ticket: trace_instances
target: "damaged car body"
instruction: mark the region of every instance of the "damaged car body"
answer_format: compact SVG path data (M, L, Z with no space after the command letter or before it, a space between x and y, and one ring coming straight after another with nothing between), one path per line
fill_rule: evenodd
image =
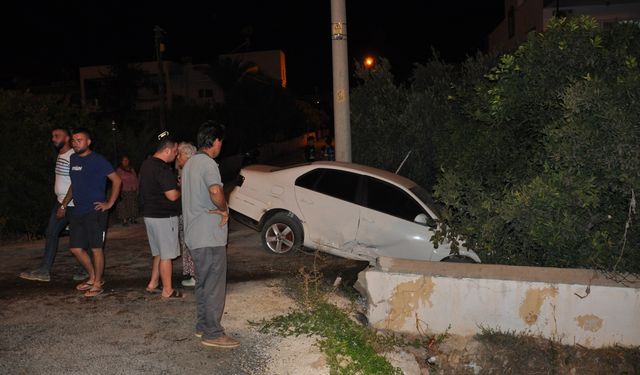
M476 253L463 247L455 254L451 253L450 243L445 242L436 247L431 239L437 227L436 207L427 192L414 182L406 178L383 170L351 163L335 162L315 162L283 168L264 165L254 165L242 168L237 186L230 192L229 205L236 218L260 231L262 244L265 249L277 254L285 254L303 246L347 258L368 261L373 264L379 256L435 261L449 260L481 262Z

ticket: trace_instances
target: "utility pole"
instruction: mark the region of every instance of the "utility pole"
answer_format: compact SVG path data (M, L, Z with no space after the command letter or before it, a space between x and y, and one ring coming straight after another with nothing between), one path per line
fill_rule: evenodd
M348 60L346 9L345 0L331 0L331 28L332 50L333 86L334 128L335 137L336 161L351 162L351 141L350 118L349 93Z
M161 132L166 130L166 110L165 106L166 90L163 59L162 55L165 49L164 40L164 35L165 33L163 29L156 25L154 28L156 58L158 65L158 87L160 107L160 130Z

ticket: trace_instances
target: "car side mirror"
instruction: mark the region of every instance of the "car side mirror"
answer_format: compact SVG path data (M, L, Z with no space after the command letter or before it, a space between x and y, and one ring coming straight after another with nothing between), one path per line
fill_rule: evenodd
M436 221L430 217L423 213L419 213L414 219L414 222L423 225L433 228L435 228L437 225Z

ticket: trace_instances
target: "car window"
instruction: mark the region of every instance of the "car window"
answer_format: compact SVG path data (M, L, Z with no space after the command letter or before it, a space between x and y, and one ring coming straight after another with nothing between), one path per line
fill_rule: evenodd
M371 209L413 222L415 218L418 214L427 214L417 201L404 191L391 184L371 177L367 177L367 199L366 206Z
M418 185L416 185L408 189L413 193L430 209L432 210L434 214L438 217L442 217L441 213L444 207L445 206L441 203L434 201L430 194L425 189Z
M343 200L356 204L356 195L359 175L346 171L330 169L317 169L300 177L296 181L296 185L302 187Z
M298 186L313 190L315 189L315 185L319 177L324 173L324 169L315 169L303 175L298 177L295 182L295 185Z

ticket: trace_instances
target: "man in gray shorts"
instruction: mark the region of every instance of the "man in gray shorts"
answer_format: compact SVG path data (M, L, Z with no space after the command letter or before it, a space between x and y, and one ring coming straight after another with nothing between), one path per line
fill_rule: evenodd
M142 211L153 259L151 277L146 289L150 293L161 293L162 298L182 298L183 294L172 287L173 260L180 255L179 239L180 191L177 184L177 178L171 164L176 158L178 144L169 136L168 132L164 132L158 136L156 152L142 163L139 174L140 192L142 199ZM161 280L162 290L158 289Z
M192 254L196 273L195 295L196 299L197 320L195 328L197 336L202 338L201 343L206 346L229 348L237 347L241 343L226 335L221 323L226 297L226 279L227 263L226 259L227 225L229 214L219 170L214 158L219 155L224 137L224 126L209 120L201 126L197 138L199 151L188 160L184 168L182 178L182 201L185 241Z

